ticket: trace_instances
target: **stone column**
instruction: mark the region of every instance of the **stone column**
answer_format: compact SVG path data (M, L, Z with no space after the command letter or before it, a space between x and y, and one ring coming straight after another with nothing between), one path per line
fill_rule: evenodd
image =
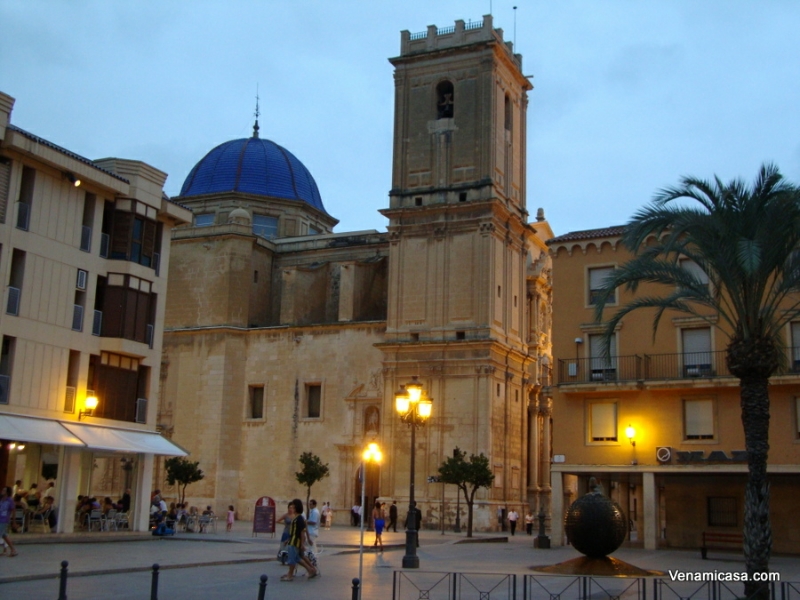
M137 457L137 463L136 482L132 500L133 508L133 516L130 522L134 531L147 531L149 527L150 496L151 492L153 475L154 455L150 454L139 454Z
M56 528L57 533L72 533L75 525L75 513L77 498L80 489L81 455L82 449L78 447L63 446L60 451L58 480L59 478L58 495L55 499L58 510L58 516Z
M557 513L549 511L548 508L551 504L554 493L549 482L553 480L550 475L550 462L551 434L550 417L552 413L552 399L551 388L545 386L539 396L539 415L542 421L542 426L541 443L539 451L540 469L540 508L544 509L545 513L549 513L552 521L560 519Z
M653 550L657 549L658 534L658 505L657 492L655 482L655 477L653 472L646 472L642 474L643 492L643 510L644 532L644 548L647 550Z

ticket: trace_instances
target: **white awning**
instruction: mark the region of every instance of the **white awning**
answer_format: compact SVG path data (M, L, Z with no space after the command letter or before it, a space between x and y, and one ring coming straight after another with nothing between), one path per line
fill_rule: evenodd
M0 439L18 442L38 443L71 446L85 446L82 440L66 429L57 421L49 419L19 416L5 415L0 415Z
M61 422L63 426L84 442L87 447L92 449L118 451L173 456L188 456L187 452L172 442L163 437L159 433L142 431L126 430L107 427L69 422Z
M187 456L189 452L155 432L123 429L61 421L51 419L3 414L0 414L0 439L18 442L22 442L85 447L92 449L171 456Z

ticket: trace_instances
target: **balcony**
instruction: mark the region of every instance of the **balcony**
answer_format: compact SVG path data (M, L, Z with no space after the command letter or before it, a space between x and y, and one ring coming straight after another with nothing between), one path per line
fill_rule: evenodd
M584 384L610 384L643 381L662 380L688 380L730 378L734 376L729 372L726 361L726 351L686 353L619 356L572 359L559 359L557 369L557 385ZM786 354L789 358L789 364L781 367L775 375L800 375L800 347L787 348Z

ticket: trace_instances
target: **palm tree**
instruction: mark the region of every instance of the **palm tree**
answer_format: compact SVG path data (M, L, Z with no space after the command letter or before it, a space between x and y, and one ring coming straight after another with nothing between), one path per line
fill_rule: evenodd
M769 513L770 493L767 471L769 420L770 416L768 382L783 360L782 328L800 313L800 214L800 188L785 181L775 165L764 164L751 187L737 179L725 184L718 177L711 182L685 176L679 186L662 189L649 205L637 212L626 226L622 241L635 256L606 279L596 313L597 321L602 321L604 305L613 299L619 286L635 293L640 282L666 285L664 294L637 297L617 311L606 324L605 335L609 341L615 327L630 312L644 308L656 308L653 325L654 335L664 311L673 310L704 318L730 335L726 350L727 367L740 381L741 415L748 459L748 476L745 493L744 552L748 574L768 571L772 537ZM767 586L750 581L745 584L745 596L767 598ZM680 263L685 257L691 260L707 275L708 284ZM718 319L707 317L712 310Z

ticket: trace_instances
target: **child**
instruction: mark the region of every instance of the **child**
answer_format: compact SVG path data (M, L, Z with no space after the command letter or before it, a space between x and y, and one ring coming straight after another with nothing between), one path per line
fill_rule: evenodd
M234 522L235 515L234 506L229 504L227 515L227 519L226 532L232 532L232 526Z

